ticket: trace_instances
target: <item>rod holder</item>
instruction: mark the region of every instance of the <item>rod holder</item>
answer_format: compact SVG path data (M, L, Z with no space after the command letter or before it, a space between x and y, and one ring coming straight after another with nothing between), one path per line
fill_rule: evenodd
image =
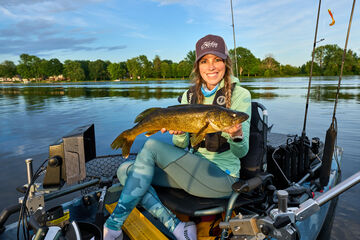
M278 207L279 211L284 213L287 212L288 202L288 192L284 190L279 190L278 192L277 190L278 203Z
M27 168L27 176L28 184L30 184L32 180L33 176L33 171L32 160L33 162L32 158L29 158L25 160L25 161Z

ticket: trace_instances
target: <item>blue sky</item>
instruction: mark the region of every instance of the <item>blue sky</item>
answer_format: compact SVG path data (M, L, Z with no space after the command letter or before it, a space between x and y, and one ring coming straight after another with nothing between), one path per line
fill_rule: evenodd
M162 59L168 59L178 62L184 58L189 50L193 50L197 40L207 34L214 34L223 36L229 48L233 48L233 38L231 24L230 0L117 0L0 0L0 61L11 60L17 64L21 53L26 53L47 59L58 58L61 62L67 59L76 60L109 60L113 62L120 62L144 54L151 60L157 55ZM247 47L256 57L263 59L269 54L282 64L290 64L298 67L310 59L313 44L318 3L318 0L233 0L236 40L237 46ZM337 44L343 49L353 0L322 0L318 34L318 39L325 38L317 45ZM360 8L358 3L355 8L348 48L360 55ZM330 27L331 19L326 9L333 11L336 24Z

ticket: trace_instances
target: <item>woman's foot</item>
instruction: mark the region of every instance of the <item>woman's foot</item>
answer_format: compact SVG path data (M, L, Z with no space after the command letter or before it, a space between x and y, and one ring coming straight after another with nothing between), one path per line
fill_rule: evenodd
M103 240L123 240L123 234L122 230L118 231L110 229L104 226L103 231Z
M197 238L197 233L196 226L194 222L180 222L176 227L173 232L174 236L178 239L176 240L196 240Z

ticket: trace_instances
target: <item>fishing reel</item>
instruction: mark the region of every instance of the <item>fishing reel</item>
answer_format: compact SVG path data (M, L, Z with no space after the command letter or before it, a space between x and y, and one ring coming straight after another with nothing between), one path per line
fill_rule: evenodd
M287 208L288 193L283 190L277 191L278 204L278 208L274 209L270 212L269 216L261 217L257 214L249 215L243 215L240 213L234 217L227 222L221 222L219 227L225 230L231 230L233 236L229 239L234 240L260 240L265 239L269 236L273 237L277 239L298 240L300 239L300 234L295 224L296 220L295 211L296 213L297 208Z

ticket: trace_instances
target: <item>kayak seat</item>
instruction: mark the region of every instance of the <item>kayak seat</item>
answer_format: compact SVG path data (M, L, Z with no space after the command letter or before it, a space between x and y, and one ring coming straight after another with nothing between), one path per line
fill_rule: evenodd
M249 150L246 156L240 159L241 163L240 180L232 185L233 193L229 198L205 198L193 196L181 189L154 186L162 203L169 208L179 213L185 214L189 216L204 216L218 214L226 211L225 219L231 215L233 209L247 205L264 201L266 197L265 191L252 191L262 186L261 190L265 189L267 184L271 183L273 176L274 175L264 172L264 165L266 162L266 142L268 129L267 122L267 112L265 107L261 104L256 102L252 102L252 111L250 129ZM262 112L262 117L260 117L259 108Z
M197 216L202 216L213 215L218 214L224 212L227 208L229 202L229 198L204 198L191 195L185 191L181 189L170 188L166 187L162 187L156 186L155 188L158 195L161 201L165 206L174 211L185 215L194 217ZM254 199L250 194L247 195L245 194L238 197L233 207L239 207L247 205L251 203L259 202L263 201L264 197L262 196L258 196Z
M250 126L249 149L248 153L244 157L240 159L241 164L240 175L240 179L247 179L255 177L259 173L265 171L267 147L267 139L268 133L272 127L268 128L268 117L266 108L261 104L257 102L252 102L252 108ZM259 109L262 113L262 117L259 113Z

